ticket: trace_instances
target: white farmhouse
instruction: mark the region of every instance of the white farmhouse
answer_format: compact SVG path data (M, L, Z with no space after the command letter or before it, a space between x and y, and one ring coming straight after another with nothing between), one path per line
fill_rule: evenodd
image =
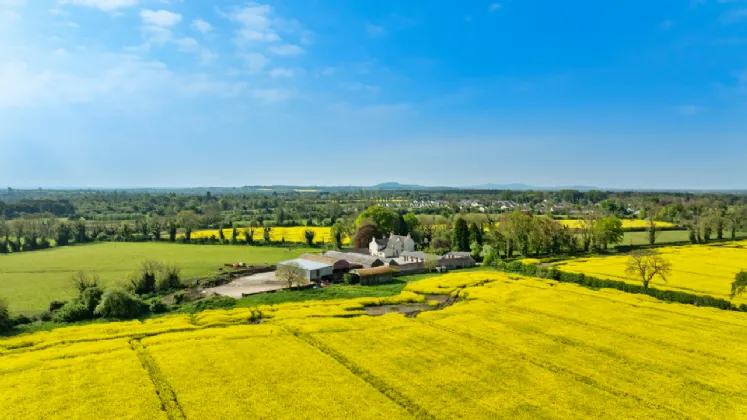
M379 239L373 238L369 245L370 255L381 258L396 258L400 256L402 252L413 252L415 249L415 243L409 234L405 236L390 234L390 238Z

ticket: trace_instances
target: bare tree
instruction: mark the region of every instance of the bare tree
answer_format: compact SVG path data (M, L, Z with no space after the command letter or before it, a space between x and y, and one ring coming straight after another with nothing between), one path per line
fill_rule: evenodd
M657 275L666 282L668 276L671 272L671 263L654 250L637 250L630 253L625 272L631 276L642 281L644 289L648 289L650 283Z
M275 276L279 280L287 284L288 289L291 289L295 285L299 286L306 284L307 282L305 271L298 263L290 263L286 264L278 265Z

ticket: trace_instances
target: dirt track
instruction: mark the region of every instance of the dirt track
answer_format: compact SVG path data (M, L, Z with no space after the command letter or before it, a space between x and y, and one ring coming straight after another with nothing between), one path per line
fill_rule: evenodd
M235 280L228 284L203 290L203 294L210 294L215 293L221 295L229 296L235 298L240 298L246 295L254 294L271 291L279 290L284 288L283 284L275 278L275 272L262 273L244 277Z

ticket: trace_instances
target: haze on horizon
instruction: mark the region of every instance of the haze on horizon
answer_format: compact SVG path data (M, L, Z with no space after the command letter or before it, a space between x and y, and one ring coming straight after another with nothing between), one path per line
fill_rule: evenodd
M170 187L266 185L373 185L389 181L430 186L462 186L519 183L544 187L581 185L621 189L747 189L747 56L747 1L681 0L614 2L524 0L453 3L438 7L427 1L358 3L323 0L316 3L223 1L216 5L194 0L0 0L0 187Z

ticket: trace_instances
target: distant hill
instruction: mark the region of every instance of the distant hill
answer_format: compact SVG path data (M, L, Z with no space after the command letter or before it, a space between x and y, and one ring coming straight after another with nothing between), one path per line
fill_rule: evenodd
M585 191L597 189L597 187L587 186L560 186L542 187L516 183L512 184L494 184L486 184L464 187L464 189L485 190L505 190L524 191L535 190L533 191L563 190L567 189L572 190Z

